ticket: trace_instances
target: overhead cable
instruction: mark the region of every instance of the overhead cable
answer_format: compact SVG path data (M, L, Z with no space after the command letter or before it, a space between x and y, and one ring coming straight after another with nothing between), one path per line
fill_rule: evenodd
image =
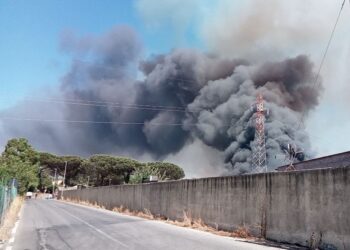
M332 30L324 52L319 66L316 74L315 79L312 86L312 89L315 89L320 83L319 84L319 79L320 73L326 57L332 40L334 36L335 31L338 24L339 18L340 20L341 13L345 4L345 0L344 0L342 4L338 14L334 25ZM304 111L301 116L300 121L298 127L299 130L301 126L303 123L306 113L305 111Z
M87 124L106 124L127 125L144 125L165 126L191 126L206 125L207 124L192 123L185 123L187 124L179 123L169 123L147 122L143 122L113 121L105 121L83 120L75 120L53 119L48 119L32 118L16 117L12 117L0 116L0 120L9 120L24 121L43 122L66 123ZM232 125L224 124L220 126L217 127L229 127Z

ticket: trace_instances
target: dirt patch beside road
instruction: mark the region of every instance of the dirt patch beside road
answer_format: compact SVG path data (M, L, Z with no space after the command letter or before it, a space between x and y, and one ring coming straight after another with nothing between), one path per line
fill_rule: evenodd
M11 234L11 231L18 217L19 212L23 204L24 200L22 197L16 197L10 206L4 218L4 220L2 225L0 228L0 241L5 241L9 239Z

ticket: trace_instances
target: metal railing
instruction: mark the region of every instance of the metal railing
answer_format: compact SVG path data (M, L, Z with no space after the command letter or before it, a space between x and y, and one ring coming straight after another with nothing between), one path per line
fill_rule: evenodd
M2 225L4 217L6 214L6 213L12 202L17 195L17 187L15 179L11 179L10 181L3 181L5 180L0 181L0 225Z

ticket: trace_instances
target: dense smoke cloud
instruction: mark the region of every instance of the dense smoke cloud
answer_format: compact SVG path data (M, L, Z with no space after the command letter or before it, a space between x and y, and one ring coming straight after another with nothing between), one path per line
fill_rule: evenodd
M62 48L73 56L72 64L68 72L64 75L58 92L45 98L55 98L73 101L62 103L21 103L1 115L9 117L34 117L40 119L58 119L74 121L92 121L145 123L124 125L112 123L91 124L51 122L7 121L2 124L2 132L8 138L16 136L25 136L40 149L53 151L58 153L87 155L97 153L109 153L136 156L147 155L154 159L164 159L184 150L190 143L195 143L220 155L221 162L216 163L217 173L243 173L251 170L251 154L254 138L254 113L251 108L258 93L263 95L270 112L266 122L267 150L270 169L284 162L283 150L289 142L304 150L307 158L311 154L309 141L304 131L298 128L302 112L308 112L318 104L319 89L311 87L314 77L312 64L307 57L303 55L281 61L255 64L241 59L231 60L189 49L175 50L167 54L153 56L149 59L140 61L141 43L133 30L127 27L118 27L100 37L77 38L67 35L63 37ZM138 68L144 75L144 80L136 79ZM94 105L81 105L77 102L89 103ZM104 106L105 101L114 105Z
M295 144L298 148L302 148L306 156L311 157L310 144L304 131L300 129L300 120L303 112L308 112L317 105L319 89L314 89L312 82L314 78L312 71L312 65L306 56L300 56L279 62L270 62L253 66L239 66L229 77L210 82L202 88L199 94L188 107L189 113L186 122L197 123L192 132L207 144L225 152L225 161L229 163L228 170L232 167L237 172L246 172L251 170L251 159L254 140L254 113L252 107L259 92L263 95L267 107L270 111L266 121L266 142L269 167L272 168L282 163L281 159L288 143Z
M139 0L143 4L138 4L139 15L143 17L146 24L152 27L152 32L163 30L154 26L155 21L162 25L170 19L174 25L165 27L173 34L167 42L178 41L174 35L175 34L183 39L188 39L187 44L193 44L194 38L198 40L206 50L221 56L233 58L244 58L254 62L264 62L268 60L279 61L305 53L315 65L315 67L319 67L323 54L343 1L315 0L296 0L290 1L270 0L260 1L255 0L235 1L231 0L209 1L201 0L179 1L173 0L161 2L157 1ZM346 0L325 60L320 72L323 80L325 89L320 100L320 105L307 116L305 125L312 142L317 156L324 156L349 150L350 133L346 133L350 128L345 118L349 111L348 107L350 86L349 66L350 62L350 34L349 30L350 16L349 2ZM170 17L164 17L164 13L176 13ZM179 22L174 22L173 17L181 17ZM180 43L174 43L174 47L179 47ZM188 34L193 29L193 33L189 38ZM180 3L181 6L177 6L173 3ZM338 127L341 120L342 127ZM324 129L337 127L337 129ZM189 24L186 29L185 25ZM177 25L180 29L176 29Z

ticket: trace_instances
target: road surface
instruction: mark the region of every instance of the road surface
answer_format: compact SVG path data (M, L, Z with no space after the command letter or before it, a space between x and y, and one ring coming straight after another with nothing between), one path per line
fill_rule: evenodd
M53 200L38 200L33 199L25 202L19 223L12 246L12 250L21 250L28 249L32 250L75 249L83 250L87 249L91 250L124 249L170 249L196 249L200 250L211 249L249 250L254 249L288 249L282 248L271 247L254 243L248 243L241 240L211 234L192 229L175 226L163 222L147 220L140 218L118 214L110 211L71 204Z

